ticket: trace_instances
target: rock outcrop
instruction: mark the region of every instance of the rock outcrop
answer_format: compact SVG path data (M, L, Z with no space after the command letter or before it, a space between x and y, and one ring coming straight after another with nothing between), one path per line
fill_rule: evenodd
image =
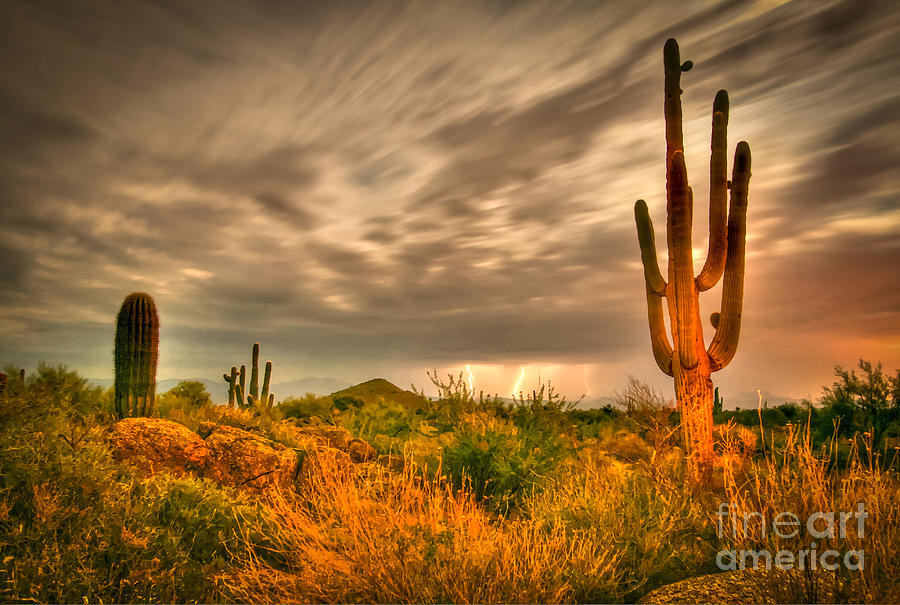
M209 449L206 443L200 436L181 424L157 418L145 417L136 417L122 419L116 423L109 437L115 459L128 461L145 471L153 473L163 470L168 470L178 475L202 473L208 463Z
M325 425L317 426L292 426L290 430L295 438L301 442L311 439L315 441L324 441L331 448L348 453L352 461L358 463L372 461L376 459L378 455L377 451L370 445L361 439L353 438L347 430L342 427Z
M759 604L821 602L847 602L835 599L835 574L820 570L809 575L796 571L767 570L763 568L735 570L697 576L657 588L637 600L638 604L693 603Z
M207 422L202 423L197 434L177 422L156 418L140 417L122 419L113 428L109 437L115 459L129 462L146 472L153 473L165 470L181 475L190 475L212 479L224 485L259 493L273 487L297 488L313 474L336 468L350 469L354 464L376 460L377 452L366 442L352 437L344 428L331 426L298 427L283 422L278 429L291 437L285 440L298 446L289 447L249 430Z
M200 427L200 433L209 449L209 456L203 471L203 476L214 480L224 485L260 491L276 486L289 488L297 476L299 463L298 452L281 444L256 434L235 427L205 423Z

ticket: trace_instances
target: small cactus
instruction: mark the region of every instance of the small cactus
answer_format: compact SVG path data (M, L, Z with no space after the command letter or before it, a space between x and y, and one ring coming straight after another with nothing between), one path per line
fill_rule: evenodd
M237 383L237 370L236 366L232 366L230 374L223 374L224 379L228 385L228 407L234 407L235 401L235 386Z
M147 293L131 293L123 303L117 317L114 354L115 374L115 406L118 417L123 418L130 416L152 416L155 395L156 377L158 359L159 321L155 303Z
M236 366L232 366L230 374L223 374L224 380L228 383L229 405L233 407L236 401L239 408L252 407L259 409L273 407L275 398L273 394L269 393L272 367L272 361L266 361L263 381L262 394L259 390L259 343L255 342L252 349L250 382L248 391L246 380L246 366L242 365L238 374Z

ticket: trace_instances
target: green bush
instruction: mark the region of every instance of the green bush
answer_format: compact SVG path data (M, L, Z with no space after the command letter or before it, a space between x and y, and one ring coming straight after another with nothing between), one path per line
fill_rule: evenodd
M83 378L63 365L53 366L40 361L37 371L27 377L24 385L18 384L18 371L14 365L6 365L4 372L17 378L10 380L10 387L0 400L0 423L5 419L21 422L30 422L60 411L85 417L106 411L111 403L107 402L108 395L103 388L91 385Z
M195 381L183 381L178 383L175 387L166 392L166 395L171 395L187 401L190 406L197 407L207 406L211 404L211 395L206 391L203 383Z
M358 409L362 407L364 403L362 400L355 397L345 395L345 396L334 397L333 400L334 407L341 411L344 411L351 408L355 408Z
M832 386L825 389L823 422L819 423L822 435L832 435L836 423L839 434L851 435L855 432L867 432L872 436L873 446L876 451L882 450L885 435L890 431L891 426L900 420L900 369L893 376L884 372L880 363L874 365L868 361L860 359L858 365L861 372L858 376L854 370L848 371L839 366L834 367L836 379Z
M330 416L333 406L330 397L318 397L312 393L307 393L304 397L300 398L292 397L288 397L277 404L276 407L285 418L295 418L300 419L309 418L313 416L324 417Z

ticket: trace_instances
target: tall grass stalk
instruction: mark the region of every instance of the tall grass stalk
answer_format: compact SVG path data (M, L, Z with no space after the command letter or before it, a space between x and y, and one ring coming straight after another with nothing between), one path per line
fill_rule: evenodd
M780 602L900 602L900 560L896 557L900 549L900 483L896 470L882 463L868 432L851 440L849 460L845 468L836 463L837 436L817 449L812 444L810 423L787 424L783 445L776 447L774 437L761 458L742 471L725 460L725 497L731 505L723 539L727 549L765 551L774 555L780 551L815 550L817 560L824 551L833 550L841 555L840 563L834 571L823 568L818 560L815 568L808 562L802 571L796 561L791 570L783 570L773 563L770 572L752 575L760 585L760 590ZM834 514L835 534L819 538L807 532L806 521L815 513ZM798 536L784 538L793 531L776 531L772 524L779 513L794 513L802 523ZM848 569L842 557L849 551L864 551L863 569ZM859 532L857 512L861 502L868 516L862 519L863 532ZM841 513L855 513L845 519L846 532L840 532ZM826 519L813 522L817 530L827 530Z

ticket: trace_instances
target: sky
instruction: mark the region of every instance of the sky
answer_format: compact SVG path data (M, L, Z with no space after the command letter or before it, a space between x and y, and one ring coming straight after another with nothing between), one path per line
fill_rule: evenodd
M470 376L476 390L504 394L548 380L568 398L613 394L631 374L671 395L674 387L653 362L633 208L638 197L648 202L665 273L665 160L662 47L673 36L695 67L682 75L686 164L695 195L694 244L698 272L706 249L709 143L712 100L720 87L730 92L729 163L737 141L748 140L752 151L743 323L736 357L712 378L726 398L761 390L787 397L820 397L836 366L853 367L860 357L900 368L900 5L893 0L678 2L525 1L381 2L43 0L5 0L0 40L0 364L63 363L89 377L110 378L115 315L128 292L147 291L156 301L161 321L159 378L213 377L246 362L253 340L274 363L273 381L327 376L350 384L381 376L401 386L429 387L426 370ZM720 306L721 286L700 295L704 318Z

